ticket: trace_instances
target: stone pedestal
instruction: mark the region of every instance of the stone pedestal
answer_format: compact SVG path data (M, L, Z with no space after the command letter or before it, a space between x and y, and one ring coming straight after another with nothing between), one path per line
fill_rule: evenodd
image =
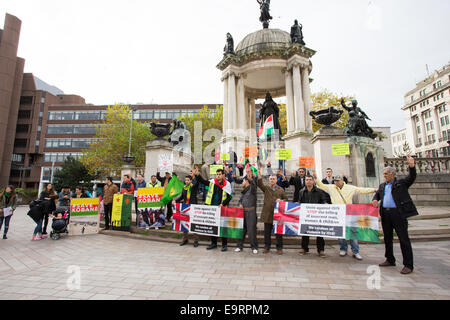
M295 132L297 133L288 134L283 137L284 143L286 149L291 149L291 160L287 160L285 163L286 173L288 176L293 170L297 170L299 167L299 157L313 157L314 153L313 145L311 143L312 133L304 132Z
M323 179L325 176L325 172L327 168L332 168L334 175L342 175L343 172L350 179L350 166L349 168L350 161L349 156L332 156L332 145L345 143L347 136L343 134L343 130L335 127L323 127L316 132L312 140L312 144L314 151L315 162L317 175L319 179Z
M137 169L134 165L130 164L126 164L121 167L121 180L123 176L127 174L131 177L134 178L136 178L137 172L138 174Z
M145 181L150 181L152 175L156 175L158 169L158 165L159 155L164 154L168 155L173 154L173 171L177 173L182 181L184 176L188 174L192 168L193 162L192 154L190 153L174 151L172 144L165 140L160 139L156 139L147 143L146 148L145 176ZM161 175L165 175L162 172Z
M379 184L384 181L383 175L384 161L384 151L382 147L376 144L375 140L365 137L347 137L344 143L349 143L350 147L350 155L349 159L350 171L349 175L352 177L352 184L356 186L378 188ZM354 197L354 203L370 203L372 200L373 194L368 195L359 195ZM370 153L373 159L373 175L368 175L368 166L370 166L369 160L370 156Z

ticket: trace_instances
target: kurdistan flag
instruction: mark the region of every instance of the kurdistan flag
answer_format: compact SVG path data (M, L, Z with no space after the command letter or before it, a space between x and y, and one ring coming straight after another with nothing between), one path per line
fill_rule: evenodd
M271 135L273 134L274 126L273 119L273 115L270 115L266 120L264 123L257 132L258 138L263 139L269 135Z
M184 186L184 184L177 176L173 176L167 186L161 199L161 204L165 205L171 201L174 198L181 194Z
M240 208L232 207L221 207L220 230L220 237L225 237L229 238L242 239L243 235L244 214L244 210Z
M94 216L99 214L99 199L97 198L72 198L70 204L70 212L71 216Z
M130 227L131 223L131 214L133 199L133 195L123 194L115 194L113 200L113 206L112 210L111 223L113 230L128 231Z
M346 239L358 240L370 242L380 243L379 236L378 212L378 208L373 207L373 205L369 204L359 204L355 205L346 205Z

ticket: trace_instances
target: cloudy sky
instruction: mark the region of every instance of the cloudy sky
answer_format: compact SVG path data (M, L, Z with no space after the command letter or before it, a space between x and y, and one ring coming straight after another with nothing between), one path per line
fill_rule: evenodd
M226 33L231 32L236 44L248 34L262 28L259 20L259 6L255 0L197 0L193 1L115 0L2 0L0 6L0 27L4 22L5 12L16 15L22 22L19 56L26 59L25 71L33 73L49 84L57 86L67 94L77 94L86 98L87 102L97 104L111 104L116 102L172 104L179 103L223 103L223 91L219 70L215 67L222 57ZM450 44L448 40L450 4L449 0L272 0L271 13L274 18L269 27L288 31L296 18L303 24L304 39L307 46L318 52L313 58L312 91L326 88L334 93L355 95L360 105L372 119L372 126L390 126L394 131L405 127L401 109L404 94L427 75L426 64L431 72L450 62Z

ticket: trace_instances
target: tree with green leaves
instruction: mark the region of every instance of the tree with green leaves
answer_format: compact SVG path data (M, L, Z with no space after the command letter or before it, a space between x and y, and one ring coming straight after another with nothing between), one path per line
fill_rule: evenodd
M83 150L84 155L79 159L88 169L89 173L104 176L113 175L119 173L122 166L126 164L122 157L128 154L130 130L131 110L128 105L115 105L107 107L107 113L104 121L96 127L97 131L96 136L98 140L90 144L89 148ZM145 167L145 147L147 142L156 138L150 131L149 127L144 123L132 119L131 155L135 157L134 165L137 167Z
M196 137L194 135L194 126L196 121L200 121L202 124L202 131L201 133L203 138L205 132L209 129L217 129L222 131L223 125L223 105L219 106L217 104L215 113L212 109L207 108L209 107L205 105L197 113L193 114L186 114L179 117L178 119L185 123L188 131L190 132L191 140L191 149L194 153L194 142ZM207 141L202 139L202 153L206 147L211 144L211 141Z
M347 111L342 108L341 103L342 97L346 103L350 102L355 98L351 96L338 95L329 91L325 89L324 90L311 94L312 106L312 110L317 111L317 110L328 109L329 107L333 107L336 109L344 111L339 120L332 125L333 126L343 129L347 126L349 116ZM315 132L323 126L313 121L313 132ZM309 117L309 115L305 115Z
M91 188L93 184L90 182L98 178L94 175L90 174L88 170L82 163L70 156L69 156L62 165L61 169L56 171L54 175L53 185L55 190L59 191L66 186L73 190L78 186Z

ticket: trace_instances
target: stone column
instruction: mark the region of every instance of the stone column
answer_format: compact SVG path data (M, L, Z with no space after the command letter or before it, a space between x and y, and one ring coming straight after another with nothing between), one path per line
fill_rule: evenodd
M312 132L312 119L309 115L310 111L312 110L311 95L310 87L309 74L309 67L307 66L303 66L301 71L302 79L302 87L303 99L305 107L305 123L306 131L311 132Z
M247 117L245 105L245 95L244 80L244 76L242 73L238 79L237 98L236 114L235 114L237 118L237 129L242 130L242 131L247 129L247 121L246 119Z
M287 132L288 134L292 132L295 128L295 122L294 101L293 90L292 75L292 71L290 70L286 70L285 72L286 84L286 108L287 128Z
M236 88L235 77L234 73L230 73L229 75L228 82L228 124L227 133L225 134L229 135L233 133L236 127Z
M255 130L256 130L256 111L255 102L254 98L250 98L250 102L251 118L251 128Z
M417 116L419 116L419 120L421 128L422 144L423 146L427 140L426 135L426 129L422 113L421 113Z
M226 133L228 128L228 75L223 78L224 88L224 94L223 113L223 133Z
M436 141L439 142L439 140L441 137L441 133L440 124L439 120L438 111L436 107L433 107L432 113L434 125L435 130L436 134Z
M415 117L410 117L409 120L412 131L412 139L413 145L409 147L414 150L415 148L415 146L418 142L417 126L415 121L414 118ZM408 142L408 139L407 140Z
M298 64L293 66L293 84L294 102L295 124L295 130L303 132L305 131L305 109L303 101L302 87L301 80L300 70L300 66Z

